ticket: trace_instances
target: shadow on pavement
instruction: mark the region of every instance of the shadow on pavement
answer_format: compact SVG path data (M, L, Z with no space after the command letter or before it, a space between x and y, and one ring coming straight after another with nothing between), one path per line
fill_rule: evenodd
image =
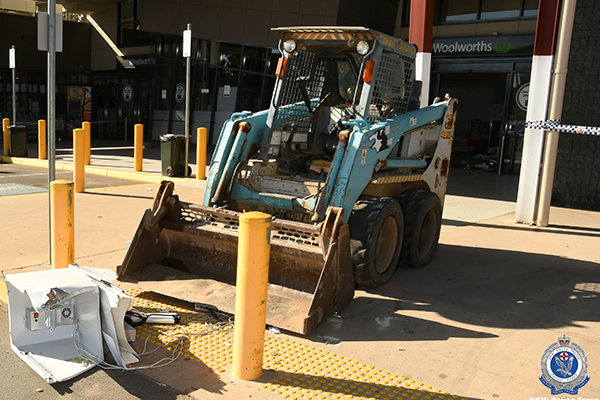
M600 322L600 278L598 264L542 254L447 245L440 245L437 256L430 265L418 270L398 269L390 282L364 295L357 291L355 298L340 314L341 319L331 318L320 325L316 332L307 338L316 341L416 341L447 340L453 337L463 337L489 339L497 336L488 332L484 328L527 329L547 329L579 326L582 321ZM463 324L482 327L481 331L462 328Z
M299 373L289 373L285 371L271 370L265 370L264 375L257 379L257 382L270 384L277 390L277 394L289 397L295 393L309 390L326 394L332 393L338 396L332 398L343 398L340 396L347 396L357 398L392 398L396 399L405 398L417 398L416 395L421 396L427 393L420 390L431 391L432 387L426 387L421 383L406 379L388 377L376 383L350 379L341 376L332 377ZM431 392L427 398L446 398L446 396L438 397L436 392ZM378 372L372 371L373 376ZM469 399L478 400L473 398Z
M441 223L445 226L463 227L466 226L473 226L494 229L502 229L506 230L556 234L593 237L600 237L600 228L596 228L576 226L556 225L551 224L547 227L539 228L523 225L507 225L472 222L449 219L443 219Z

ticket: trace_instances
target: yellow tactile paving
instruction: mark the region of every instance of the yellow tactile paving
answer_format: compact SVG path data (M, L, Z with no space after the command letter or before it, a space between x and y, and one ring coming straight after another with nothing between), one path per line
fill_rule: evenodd
M463 397L449 394L424 383L340 356L334 353L297 342L288 338L277 339L267 338L265 342L264 357L264 370L272 372L261 377L262 388L280 395L284 398L306 400L345 399L400 400L457 399L468 400ZM202 362L217 372L226 372L232 361L233 324L209 311L201 312L184 308L171 302L163 296L153 293L130 290L129 294L134 298L134 307L140 311L149 312L166 309L182 314L181 323L176 326L145 324L137 328L137 337L174 351L182 338L184 345L182 356Z

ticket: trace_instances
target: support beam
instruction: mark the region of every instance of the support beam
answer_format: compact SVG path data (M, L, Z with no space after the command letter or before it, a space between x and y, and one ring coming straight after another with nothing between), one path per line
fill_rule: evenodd
M432 37L434 13L434 0L411 0L409 35L409 42L416 44L418 50L416 60L416 64L415 79L422 82L420 101L421 107L426 107L429 103L429 95L431 75L431 63Z
M547 116L555 43L558 26L558 19L560 7L560 0L540 1L536 30L536 34L532 64L531 81L526 118L527 121L545 120ZM523 154L520 175L516 209L515 222L519 223L534 224L537 218L537 212L540 172L544 143L544 135L538 130L525 128Z

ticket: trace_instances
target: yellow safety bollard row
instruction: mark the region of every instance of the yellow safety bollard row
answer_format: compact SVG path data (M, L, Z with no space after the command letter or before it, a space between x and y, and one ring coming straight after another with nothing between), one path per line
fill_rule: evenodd
M197 129L197 171L196 178L200 180L206 180L206 170L207 148L207 128L201 127Z
M74 190L74 182L66 180L55 180L50 183L51 231L51 241L52 245L51 260L52 269L61 268L66 268L70 264L74 263Z
M240 214L239 221L239 237L236 286L236 292L232 376L238 379L247 380L253 380L262 376L263 366L269 266L271 223L271 215L256 211Z
M85 143L85 165L90 165L91 163L91 126L90 122L87 122L87 121L82 123L82 128L85 132L85 137L84 135Z
M143 169L143 124L135 124L134 127L134 171L142 171Z
M7 156L9 155L10 137L9 129L8 128L10 124L10 119L6 118L5 117L2 121L3 131L3 139L4 155Z
M46 120L39 120L38 123L38 157L41 161L47 159L47 152L46 129Z
M73 176L75 191L77 193L83 193L85 190L85 131L82 129L75 129L73 132Z

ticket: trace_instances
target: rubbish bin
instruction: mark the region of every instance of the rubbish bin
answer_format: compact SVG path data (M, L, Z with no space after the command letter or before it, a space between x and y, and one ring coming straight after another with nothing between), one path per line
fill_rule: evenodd
M185 143L186 139L184 135L165 134L160 136L161 146L161 155L162 175L171 177L176 176L185 176ZM188 171L192 169L188 165Z
M27 141L26 130L26 126L20 125L12 125L8 127L10 133L9 150L9 155L12 157L27 157L27 153L28 154L26 145Z

